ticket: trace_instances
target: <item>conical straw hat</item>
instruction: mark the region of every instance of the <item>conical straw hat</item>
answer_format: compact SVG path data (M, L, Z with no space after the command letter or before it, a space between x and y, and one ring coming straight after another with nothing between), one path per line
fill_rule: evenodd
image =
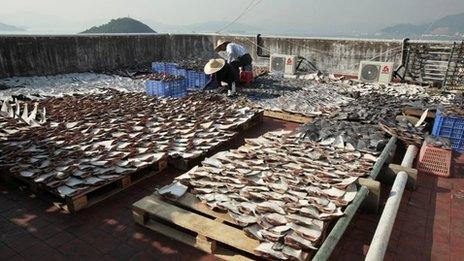
M204 70L205 74L212 74L217 72L223 68L225 64L225 60L223 59L212 59L205 65Z
M228 41L222 40L218 40L214 49L216 52L218 48L223 45L226 44L231 43Z

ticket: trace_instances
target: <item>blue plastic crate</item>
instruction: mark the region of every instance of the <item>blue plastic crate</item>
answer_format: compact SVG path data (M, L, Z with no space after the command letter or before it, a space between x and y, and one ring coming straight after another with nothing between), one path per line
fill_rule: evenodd
M152 81L146 81L145 84L146 90L146 94L149 95L154 95L152 94L153 92L153 85Z
M187 89L184 80L180 80L176 81L171 81L170 84L170 96L174 98L180 98L186 96L187 92Z
M166 68L165 63L161 62L153 62L152 65L152 72L161 73L166 71Z
M149 80L145 82L146 90L147 95L163 97L169 97L170 95L170 91L169 82L163 81L161 81Z
M176 75L177 71L177 65L172 63L166 63L166 67L164 68L166 68L165 73L172 75Z
M436 113L432 134L433 136L449 138L450 139L453 151L456 151L461 153L464 152L464 118L449 116L445 116L441 114L439 108Z
M165 73L173 75L176 75L177 68L177 64L173 63L159 62L152 62L152 72L161 73Z
M154 95L161 97L170 97L170 89L169 82L163 81L155 81Z
M153 95L161 97L169 97L178 98L185 97L187 94L187 87L186 87L184 79L178 79L180 80L170 81L160 81L150 80L145 82L147 95Z
M209 80L209 77L211 76L204 74L206 73L199 73L198 78L198 86L196 86L200 88L204 87Z
M192 90L190 89L195 89L196 73L196 72L192 70L188 70L187 73L186 81L187 83L187 89Z
M177 68L176 72L177 73L173 75L180 76L181 76L185 78L187 77L187 70L181 68Z

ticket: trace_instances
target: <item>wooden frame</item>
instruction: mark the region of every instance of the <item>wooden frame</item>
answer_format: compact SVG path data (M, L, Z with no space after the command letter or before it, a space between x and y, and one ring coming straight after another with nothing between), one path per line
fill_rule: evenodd
M260 243L258 240L248 237L239 225L235 224L234 220L227 214L214 211L209 209L206 205L202 203L192 194L187 193L175 201L165 199L155 195L148 196L133 204L133 216L135 222L154 231L214 255L219 258L225 260L251 260L260 258L254 254L254 250ZM314 253L305 253L305 260L309 260Z

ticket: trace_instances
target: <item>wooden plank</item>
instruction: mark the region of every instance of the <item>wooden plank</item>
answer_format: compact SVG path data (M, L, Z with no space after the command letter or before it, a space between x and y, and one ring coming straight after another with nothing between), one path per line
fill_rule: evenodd
M211 253L215 253L217 249L217 245L216 241L210 239L202 235L197 235L196 240L195 247L206 252Z
M449 52L445 52L441 51L443 52L437 51L431 51L427 53L431 54L446 55L451 55L451 53Z
M71 212L73 213L86 207L87 205L88 207L88 200L86 195L80 195L82 196L74 197L67 197L66 200L66 204L68 208L69 212Z
M252 117L248 120L239 125L235 130L241 132L239 131L243 131L247 130L261 122L262 122L264 113L265 112L261 111L257 113Z
M293 122L306 124L312 121L313 117L308 116L300 114L284 112L268 110L264 111L264 116L277 119Z
M134 203L132 212L135 222L154 231L176 240L194 247L214 255L221 260L244 261L259 259L254 253L247 252L250 257L241 254L232 248L227 248L231 244L220 242L222 241L212 239L207 236L178 225L170 221L166 221L162 222L163 219L156 214L151 214L145 210L134 206L138 203ZM199 216L203 219L209 220L217 222L216 227L221 225L229 227L231 226L222 223L224 220L220 218L209 219L205 217ZM303 255L303 260L309 260L311 257L313 252L309 253L304 252ZM190 220L195 220L195 218L191 216L186 216L185 219ZM189 230L192 233L185 232L177 228L178 227ZM258 245L260 243L253 239L249 238L246 240L256 241ZM171 203L165 202L159 198L164 204L168 205ZM326 235L327 229L322 232ZM221 213L215 212L216 214L222 215ZM158 213L156 209L152 211ZM165 222L169 222L171 224L163 223ZM157 198L155 195L151 197ZM243 249L236 249L243 251ZM224 235L221 236L228 237Z
M140 211L146 211L148 214L194 232L216 241L223 243L240 250L253 254L254 249L259 245L259 241L248 238L242 230L231 227L181 208L165 202L155 196L149 196L133 204L133 209Z
M12 184L20 186L25 186L38 197L46 201L52 202L56 206L70 213L74 213L78 211L92 206L138 183L159 173L166 168L167 164L166 159L162 159L152 165L144 169L118 178L108 183L98 186L92 188L82 194L76 196L63 198L56 193L52 191L47 187L40 183L37 183L30 179L26 179L19 176L12 175L11 173L5 171L2 177L4 180Z
M388 169L389 170L385 173L385 177L383 177L384 182L388 183L393 184L393 182L399 172L402 171L406 172L408 176L406 187L411 190L414 190L416 187L418 171L416 169L402 166L401 165L393 164L389 164Z
M189 170L194 166L199 164L207 157L218 150L220 147L225 146L237 136L232 136L234 137L230 137L230 140L222 143L201 154L194 158L186 159L180 157L176 158L170 157L168 159L168 163L172 166L178 170L185 171ZM247 130L251 128L259 123L263 121L263 112L258 112L252 117L235 128L234 131L239 132Z
M403 114L411 116L421 117L424 112L424 110L412 108L410 107L408 107L403 109ZM435 112L429 110L427 114L427 118L435 118Z
M104 200L111 197L120 192L130 187L135 184L153 176L159 173L166 168L167 164L165 159L155 163L154 170L150 170L150 167L142 171L142 175L138 172L133 173L129 175L113 181L109 183L95 188L89 191L84 194L73 197L65 197L65 203L66 204L63 208L69 212L74 213L78 211L92 206L99 203ZM112 185L115 188L111 188Z
M358 181L359 185L364 186L369 190L369 192L367 196L362 205L363 209L365 209L373 213L377 213L379 209L380 198L380 194L381 186L380 182L375 180L363 178L359 178Z
M426 72L426 75L431 76L445 77L445 71L440 73L430 72ZM434 71L436 71L435 69Z
M187 208L192 209L197 211L215 218L220 222L226 221L227 222L233 224L235 224L234 220L228 214L215 211L214 211L207 207L207 205L198 200L195 195L191 194L192 193L187 192L180 198L176 200L171 202L178 204Z
M121 180L122 187L125 188L130 186L132 182L131 179L131 177L129 176L125 177Z
M235 135L231 137L228 141L223 142L213 147L208 151L204 152L201 154L193 158L188 159L180 158L182 157L175 158L169 157L168 159L168 163L178 170L185 171L189 170L194 166L199 165L205 158L214 154L221 148L228 145L231 142L237 137L238 133L235 134Z
M423 77L424 80L428 80L439 81L443 81L444 79L444 77L440 78L436 77L427 76Z
M141 225L166 236L188 245L195 247L197 247L197 241L196 237L182 232L174 228L170 227L158 222L151 220L147 220L147 222ZM215 253L204 251L214 255L222 260L239 261L248 261L253 260L249 258L232 251L221 246L216 246ZM206 248L202 250L207 250Z
M143 211L142 211L134 209L132 210L134 221L137 223L141 225L143 225L147 222L149 217L147 212Z

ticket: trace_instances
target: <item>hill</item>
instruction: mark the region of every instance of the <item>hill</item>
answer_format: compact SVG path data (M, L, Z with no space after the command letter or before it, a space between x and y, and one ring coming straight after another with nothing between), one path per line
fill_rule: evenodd
M95 26L85 31L81 32L81 34L94 34L117 33L157 33L153 29L141 22L131 18L126 17L126 18L113 19L109 22L100 26Z
M396 36L409 36L432 35L438 35L457 36L464 35L464 12L459 14L446 16L429 24L413 25L415 24L399 24L382 29L381 32L384 34Z
M25 29L18 27L2 23L0 23L0 31L25 31Z

